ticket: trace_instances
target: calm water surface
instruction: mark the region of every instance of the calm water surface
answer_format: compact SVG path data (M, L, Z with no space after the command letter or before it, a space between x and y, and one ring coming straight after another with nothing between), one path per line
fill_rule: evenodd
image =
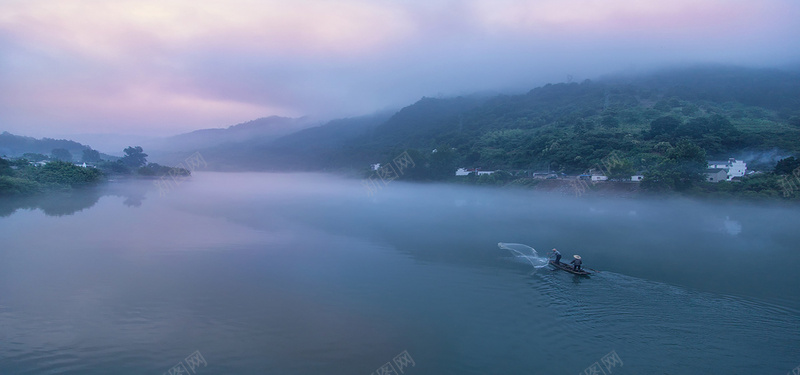
M576 374L598 365L608 374L785 374L800 364L800 209L784 207L672 200L622 200L538 194L511 190L391 183L370 196L359 181L314 174L201 173L162 195L147 181L118 181L96 190L48 199L0 202L0 374L165 374L182 365L193 374L372 374L389 362L405 374ZM527 244L542 254L557 246L566 257L581 253L587 266L602 271L589 279L530 265L529 260L498 247L498 242Z

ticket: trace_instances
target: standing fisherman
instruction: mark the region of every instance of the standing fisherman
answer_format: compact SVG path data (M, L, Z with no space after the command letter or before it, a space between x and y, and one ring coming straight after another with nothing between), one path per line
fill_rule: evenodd
M560 260L562 256L560 252L556 249L554 248L552 249L552 253L551 257L553 254L555 257L555 261L553 262L557 265L560 264Z

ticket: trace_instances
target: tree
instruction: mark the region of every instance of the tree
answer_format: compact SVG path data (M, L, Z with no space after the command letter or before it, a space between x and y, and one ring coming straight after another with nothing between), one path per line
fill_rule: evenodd
M0 176L9 176L13 175L13 169L11 168L11 164L8 160L1 158L0 159Z
M653 108L659 111L663 112L667 112L671 110L671 107L668 101L664 100L659 100L661 101L656 102Z
M678 128L681 124L681 121L674 117L670 116L664 116L650 122L650 128L651 126L650 135L655 136L661 134L674 134Z
M430 175L433 180L440 180L450 178L455 175L457 168L457 156L449 146L441 146L436 149L436 152L431 154L430 159Z
M53 159L59 160L62 161L71 162L72 160L72 155L68 150L61 148L56 148L51 151L51 155Z
M472 167L471 166L479 161L481 156L480 152L474 151L472 151L465 157L464 162L465 163L467 167Z
M777 163L774 170L775 174L782 175L788 174L792 174L795 169L800 168L800 160L792 156L781 160Z
M680 142L673 148L668 151L666 157L650 171L644 175L643 187L650 190L671 190L684 191L690 189L698 183L704 181L704 173L707 169L706 153L703 149L691 142L685 140Z
M91 184L99 181L102 175L100 171L94 168L84 168L73 164L69 162L57 161L53 161L41 167L29 168L25 177L36 182L47 185L53 184L60 185L68 185L73 187Z
M653 152L655 152L662 155L666 155L669 150L671 150L673 146L668 142L659 142L653 146Z
M699 138L706 134L711 134L711 127L708 118L702 117L698 117L690 120L687 123L680 125L675 133L680 136L685 136L693 138Z
M120 159L123 164L131 168L138 168L147 164L146 158L148 155L144 153L141 146L137 146L135 147L128 147L124 149L125 156Z
M415 149L408 149L405 150L414 164L414 166L405 170L401 178L404 179L420 181L428 180L430 178L429 169L429 158L423 153Z
M84 149L82 153L82 161L87 163L91 163L98 162L102 160L98 151L91 149Z
M7 176L0 176L0 196L18 195L23 195L32 194L40 191L40 185L32 181L26 179Z
M626 159L620 159L614 163L608 163L607 170L608 175L607 177L612 180L629 180L631 176L635 173L635 169L632 162Z
M696 114L699 110L698 106L694 104L687 104L681 109L681 113L686 116L691 116Z
M601 121L601 125L606 128L615 128L619 126L619 120L615 117L611 115L604 115Z
M120 159L115 161L102 161L97 164L97 168L101 170L104 174L120 174L124 175L131 174L131 169L124 165Z
M27 161L35 162L44 161L49 159L49 157L45 155L37 153L23 153L23 158L29 160Z

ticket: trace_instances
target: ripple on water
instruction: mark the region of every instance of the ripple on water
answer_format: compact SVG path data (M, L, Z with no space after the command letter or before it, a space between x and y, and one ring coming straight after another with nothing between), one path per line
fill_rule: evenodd
M777 364L763 363L766 358L781 358L784 362L796 354L791 351L800 344L797 328L800 324L800 313L795 310L753 299L696 291L604 271L588 279L578 279L564 273L545 271L532 274L530 285L548 299L547 308L557 311L558 319L564 323L556 334L584 338L584 350L594 350L598 347L625 348L625 353L633 363L640 361L639 369L656 366L655 363L666 364L666 368L692 368L693 373L717 373L726 368L737 369L750 368L762 373L770 366L781 369ZM649 370L656 374L657 368Z

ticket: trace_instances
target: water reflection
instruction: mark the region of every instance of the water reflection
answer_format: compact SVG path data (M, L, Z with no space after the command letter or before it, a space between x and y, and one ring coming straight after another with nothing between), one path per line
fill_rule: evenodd
M128 207L136 208L141 206L146 197L147 191L152 189L151 184L144 180L125 180L111 182L95 187L77 189L69 191L51 192L38 195L22 197L0 197L0 217L9 217L19 210L41 210L45 215L57 217L71 215L92 207L104 196L114 196L124 198L123 204Z
M731 235L734 236L738 235L742 230L742 226L740 222L736 220L731 220L729 216L726 216L726 218L723 223L726 232Z

